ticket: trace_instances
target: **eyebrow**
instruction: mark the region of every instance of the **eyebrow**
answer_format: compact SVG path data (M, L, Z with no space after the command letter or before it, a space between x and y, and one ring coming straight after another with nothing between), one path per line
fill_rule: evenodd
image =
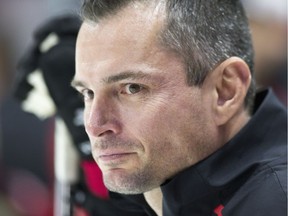
M109 84L121 81L122 80L129 79L133 80L140 79L151 79L151 75L143 72L141 71L136 72L130 71L125 71L118 74L109 76L109 77L103 79L102 82L108 84ZM75 80L75 77L71 82L71 86L75 88L78 87L85 87L86 85L85 83L81 81Z
M129 79L135 80L136 79L147 79L151 78L151 75L143 72L141 71L136 72L130 71L126 71L115 75L110 76L104 79L103 78L103 82L109 84L117 82L122 80Z

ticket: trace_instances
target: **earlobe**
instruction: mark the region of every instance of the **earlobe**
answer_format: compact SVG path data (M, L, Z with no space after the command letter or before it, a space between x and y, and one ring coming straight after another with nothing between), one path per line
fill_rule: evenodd
M251 80L251 74L249 68L245 62L241 59L237 57L233 57L228 59L218 66L215 70L217 74L216 85L217 99L217 103L215 107L216 121L217 125L223 125L238 113L241 109L244 110L244 102Z

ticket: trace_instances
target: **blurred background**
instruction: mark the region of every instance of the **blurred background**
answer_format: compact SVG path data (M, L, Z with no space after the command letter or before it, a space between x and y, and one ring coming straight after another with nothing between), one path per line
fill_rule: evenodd
M36 116L22 111L19 103L13 98L12 94L17 64L24 55L28 48L32 45L33 34L36 29L52 17L67 14L75 14L79 12L81 0L0 0L0 216L53 216L54 165L53 160L54 155L53 140L53 120L48 119L44 121L39 120Z
M241 0L246 8L250 22L254 45L255 53L255 76L258 86L272 86L280 99L287 107L287 0Z
M19 104L12 95L17 63L31 45L32 35L36 28L52 17L64 14L74 14L79 12L81 0L0 0L0 216L53 216L53 188L54 182L53 159L53 122L49 119L42 121L33 115L22 111ZM287 106L287 0L243 0L249 16L256 54L255 75L259 87L272 86L281 101Z

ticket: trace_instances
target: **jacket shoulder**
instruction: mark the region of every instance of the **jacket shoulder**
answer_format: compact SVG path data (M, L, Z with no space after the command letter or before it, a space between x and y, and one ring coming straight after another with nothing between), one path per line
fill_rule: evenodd
M255 216L269 216L273 215L282 216L287 216L287 164L286 157L263 166L254 173L239 190L235 192L235 193L225 206L223 212L223 216L233 215L234 216L252 215Z

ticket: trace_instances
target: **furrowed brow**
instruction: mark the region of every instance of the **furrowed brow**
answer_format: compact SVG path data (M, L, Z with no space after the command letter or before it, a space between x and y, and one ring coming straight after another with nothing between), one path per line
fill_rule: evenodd
M106 83L109 84L117 82L122 80L129 79L133 80L140 79L147 79L151 78L151 75L144 73L140 71L138 72L127 71L114 75L110 76L102 80Z
M107 84L111 84L119 81L128 79L133 80L145 79L146 80L151 79L151 75L146 73L144 73L140 71L138 72L126 71L115 75L112 75L103 79L102 82ZM86 87L86 85L84 82L74 79L71 81L71 85L73 88L82 87Z

